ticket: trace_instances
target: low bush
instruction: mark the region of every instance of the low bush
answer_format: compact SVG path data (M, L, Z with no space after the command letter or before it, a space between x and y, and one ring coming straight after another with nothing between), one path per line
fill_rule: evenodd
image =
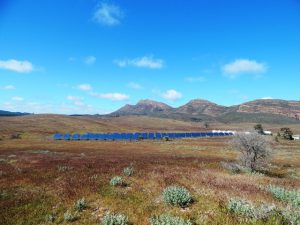
M69 171L73 169L74 168L69 166L63 165L59 165L61 166L57 166L58 171L61 172L65 172Z
M109 214L109 213L105 215L102 221L102 225L127 225L129 224L128 219L128 217L126 215L117 213L118 214Z
M118 176L113 177L110 181L110 184L113 186L125 186L125 182L123 181L122 177Z
M130 166L123 169L123 171L124 175L128 176L132 176L134 172L134 170L132 166Z
M73 214L69 211L68 211L64 213L64 220L68 222L72 222L76 220L77 219L76 215Z
M165 202L171 205L176 206L185 207L191 204L193 200L191 196L191 195L187 189L183 187L174 186L170 186L166 188L165 188L163 192L163 198Z
M288 190L282 187L281 187L270 185L266 190L271 193L274 197L284 202L290 203L295 206L300 207L300 189L298 190Z
M55 221L56 217L56 216L52 214L48 214L47 216L46 214L46 221L52 223Z
M83 199L79 199L75 204L75 210L80 212L81 211L87 208L88 205L85 199L86 198L81 198Z
M275 205L261 204L263 205L257 206L255 205L249 201L248 201L241 199L230 199L227 206L228 210L232 213L242 216L257 220L258 219L266 219L272 216L276 213L277 209L276 209Z
M192 225L193 223L189 220L184 220L183 218L171 216L169 215L162 215L160 216L155 216L150 219L150 225Z
M300 212L299 208L298 210L291 207L287 207L286 209L282 210L281 214L282 214L284 224L295 225L299 225L300 223Z

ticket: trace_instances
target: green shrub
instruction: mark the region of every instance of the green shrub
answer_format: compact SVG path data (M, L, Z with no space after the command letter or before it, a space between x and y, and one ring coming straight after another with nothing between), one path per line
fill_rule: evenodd
M125 186L125 182L123 181L122 177L118 176L113 177L110 181L110 184L113 186Z
M119 213L115 214L106 214L103 219L102 221L102 225L128 225L129 223L128 221L128 217L127 216L123 214L118 214Z
M193 223L189 220L185 220L179 217L176 217L168 215L162 215L160 216L155 216L150 219L150 225L192 225Z
M55 221L56 217L56 216L52 214L48 214L47 216L46 214L46 221L51 223Z
M64 220L68 222L72 222L76 220L77 219L76 215L73 214L69 211L68 211L64 213Z
M69 171L73 169L74 168L69 166L63 165L61 165L57 167L59 172L65 172Z
M132 176L134 172L134 170L132 166L130 166L123 169L123 171L124 175L128 176Z
M258 219L266 219L272 216L273 216L276 211L276 209L275 205L273 205L263 204L259 206L255 206L254 204L249 201L248 201L241 199L231 199L228 203L227 207L230 212L235 214L241 216L247 217L255 220Z
M286 202L290 203L295 206L300 207L300 189L298 190L286 190L285 188L271 185L267 188L267 191L271 193L274 197L284 202Z
M282 210L281 215L282 213L283 221L285 224L294 225L299 225L300 223L300 211L299 209L297 210L293 208L289 207L285 208L287 209Z
M84 209L88 208L86 207L88 206L86 201L85 198L81 198L83 199L79 199L75 204L75 210L79 211L79 212L83 210Z
M183 187L174 186L170 186L166 188L165 188L163 192L163 198L165 202L171 205L176 206L185 207L192 203L192 199L191 195L187 189Z

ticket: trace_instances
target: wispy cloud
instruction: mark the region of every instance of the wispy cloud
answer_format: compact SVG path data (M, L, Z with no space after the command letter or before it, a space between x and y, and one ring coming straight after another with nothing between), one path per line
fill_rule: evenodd
M130 66L142 68L156 69L160 69L164 67L164 60L160 59L156 59L151 56L143 56L143 57L131 59L117 60L113 61L120 67L125 67Z
M161 97L165 99L170 101L174 101L178 100L182 98L182 94L179 92L173 89L169 89L171 90L167 90L166 92L161 93Z
M19 96L15 96L11 98L13 101L23 101L24 99L24 98Z
M0 89L7 90L12 90L16 89L15 86L11 85L7 85L5 86L4 86L1 88Z
M88 65L91 65L95 63L96 61L96 57L94 56L88 56L84 59L84 63Z
M265 63L260 63L254 60L242 59L238 59L230 63L224 65L222 68L223 73L230 78L236 78L238 75L247 73L250 74L259 74L264 73L267 69L267 67Z
M185 81L192 83L199 82L204 82L206 80L205 77L199 76L195 77L187 77L186 76Z
M0 60L0 69L3 69L12 71L20 73L28 73L33 71L34 69L34 68L31 62L27 61L20 61L13 59L9 59L11 60Z
M91 85L89 84L81 84L77 86L77 89L84 91L91 91L93 89Z
M67 95L67 100L71 101L74 105L78 106L82 106L85 105L83 101L83 98L78 96L73 96L69 95L68 97Z
M114 4L102 3L100 3L97 8L93 16L93 20L98 23L103 25L110 26L115 26L120 24L122 19L124 18L124 13L122 9L118 6Z
M128 100L129 98L129 96L125 94L119 93L97 93L93 92L89 94L91 95L91 96L102 99L106 99L114 101L121 101Z
M127 86L130 88L135 89L142 89L143 88L142 85L139 84L134 82L129 82Z

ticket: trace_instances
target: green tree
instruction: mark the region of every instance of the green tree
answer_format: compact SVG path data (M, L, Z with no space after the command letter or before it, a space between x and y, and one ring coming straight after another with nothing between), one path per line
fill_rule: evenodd
M254 127L255 130L260 134L264 134L264 132L263 128L261 124L256 124Z

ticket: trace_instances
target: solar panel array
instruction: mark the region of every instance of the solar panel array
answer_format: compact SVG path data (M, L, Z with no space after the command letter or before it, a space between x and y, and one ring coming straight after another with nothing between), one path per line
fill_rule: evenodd
M53 135L53 139L56 140L100 140L105 141L105 140L109 141L126 140L130 141L132 140L134 141L146 139L155 140L160 140L165 138L170 139L192 138L213 137L220 137L231 136L235 134L232 132L187 132L183 133L179 132L175 133L163 133L157 132L155 133L151 132L149 133L97 133L75 134L61 134L57 133Z

